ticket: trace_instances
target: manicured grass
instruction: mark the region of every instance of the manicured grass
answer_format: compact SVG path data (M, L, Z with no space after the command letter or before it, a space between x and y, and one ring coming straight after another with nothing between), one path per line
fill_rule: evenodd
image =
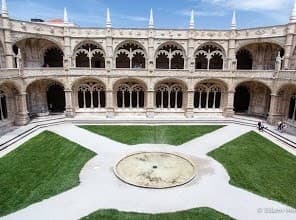
M105 136L122 143L131 145L148 143L157 144L161 144L180 145L195 138L214 131L224 126L160 126L108 126L88 125L85 126L80 126L80 127L103 136Z
M265 197L282 202L292 207L296 208L296 157L260 135L254 132L250 132L226 144L220 148L208 154L225 166L231 178L230 182L231 184L248 190Z
M0 216L6 215L29 205L65 191L79 184L79 173L86 162L96 154L68 140L48 131L45 131L23 144L18 148L0 159Z
M139 220L227 220L232 219L232 218L217 211L209 208L195 208L197 209L192 209L190 210L172 213L162 214L145 214L126 212L120 212L116 210L100 210L91 214L88 216L83 218L83 220Z

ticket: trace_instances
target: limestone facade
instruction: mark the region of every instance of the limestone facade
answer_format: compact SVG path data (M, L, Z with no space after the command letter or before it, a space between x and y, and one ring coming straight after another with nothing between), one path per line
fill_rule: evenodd
M224 115L230 117L237 113L266 117L271 124L281 120L287 121L292 125L296 125L296 23L292 21L285 25L258 28L222 30L199 30L192 28L192 22L189 29L157 29L150 23L148 29L128 29L112 28L109 23L105 28L81 28L67 25L61 26L53 26L46 24L14 20L3 14L0 18L0 121L0 125L4 127L7 123L26 124L34 116L40 116L62 111L68 117L88 113L100 116L111 117L130 115L152 117L175 115L188 117Z

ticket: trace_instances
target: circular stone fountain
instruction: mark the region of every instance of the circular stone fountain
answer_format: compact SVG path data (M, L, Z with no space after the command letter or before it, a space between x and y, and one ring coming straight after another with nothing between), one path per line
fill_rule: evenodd
M182 185L192 180L195 176L195 167L193 163L189 160L179 155L170 153L156 152L142 152L126 156L117 163L114 169L116 176L123 181L129 184L141 187L150 188L155 188L159 189L164 188L168 188Z

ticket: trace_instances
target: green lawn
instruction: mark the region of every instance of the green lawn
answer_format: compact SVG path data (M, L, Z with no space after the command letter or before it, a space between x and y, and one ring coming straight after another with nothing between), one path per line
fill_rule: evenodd
M100 210L91 214L88 216L83 218L83 220L228 220L232 219L232 218L217 211L209 208L195 208L197 209L192 209L190 210L173 213L161 214L145 214L126 212L120 212L116 210Z
M190 140L201 136L214 131L224 126L221 126L184 126L170 126L172 125L164 126L106 126L90 125L80 126L80 127L88 130L97 134L110 138L114 140L122 143L131 145L148 143L155 144L161 144L180 145Z
M92 158L96 154L78 145L49 131L45 131L23 144L18 148L0 159L0 217L16 211L29 205L65 191L79 184L79 173L86 162Z
M282 149L278 146L255 132L250 132L242 136L209 153L209 155L224 165L228 172L231 178L230 182L231 184L248 190L265 197L282 202L292 207L296 208L296 157Z

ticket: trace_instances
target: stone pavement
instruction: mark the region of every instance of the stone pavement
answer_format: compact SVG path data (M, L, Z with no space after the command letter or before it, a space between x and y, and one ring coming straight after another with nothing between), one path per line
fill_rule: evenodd
M239 125L229 125L179 146L143 144L131 146L125 145L95 134L70 124L63 124L46 129L56 133L97 153L97 155L87 163L80 173L81 184L70 190L50 198L34 204L24 209L11 214L2 219L8 220L31 219L29 220L50 219L78 219L100 209L117 209L123 211L154 213L172 212L200 207L210 207L237 219L266 219L270 220L277 219L296 219L296 213L289 213L289 207L278 202L264 198L242 189L229 185L229 177L226 171L221 164L205 154L238 137L251 130L252 128ZM128 154L141 151L162 151L166 152L179 153L187 157L196 163L197 167L197 177L190 183L179 187L159 190L138 188L124 183L117 179L113 173L113 167L117 161ZM265 209L273 209L284 210L283 213L264 213Z

